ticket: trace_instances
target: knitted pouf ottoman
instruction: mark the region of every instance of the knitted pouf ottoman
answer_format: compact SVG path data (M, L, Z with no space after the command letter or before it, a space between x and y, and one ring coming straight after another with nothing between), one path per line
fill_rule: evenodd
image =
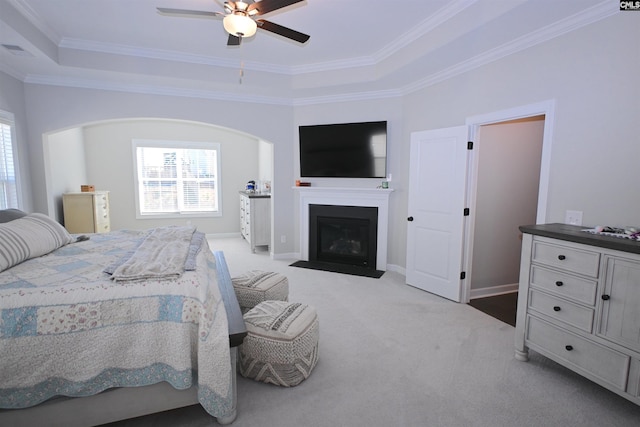
M266 301L259 304L245 314L244 318L248 333L238 351L239 371L242 376L264 382L287 387L296 386L310 375L318 360L319 320L315 309L308 305L278 301Z
M287 277L279 273L256 270L252 270L232 279L235 293L243 314L261 302L269 300L288 301L288 296L289 290Z

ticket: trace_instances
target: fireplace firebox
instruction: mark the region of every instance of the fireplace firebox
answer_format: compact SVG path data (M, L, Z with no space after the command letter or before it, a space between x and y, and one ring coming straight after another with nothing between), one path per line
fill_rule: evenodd
M378 215L378 208L374 207L310 204L309 209L309 261L340 264L376 270Z

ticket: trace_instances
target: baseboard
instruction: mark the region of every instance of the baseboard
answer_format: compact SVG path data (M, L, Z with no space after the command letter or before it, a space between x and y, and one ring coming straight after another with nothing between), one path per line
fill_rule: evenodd
M300 259L300 253L280 253L276 254L272 252L271 255L272 259L277 260L296 260Z
M232 233L208 233L204 236L208 239L214 239L219 238L217 239L226 238L234 238L241 237L241 233L239 232L236 232Z
M517 292L520 284L516 283L514 284L509 284L490 287L480 288L470 290L470 299L474 299L499 295Z
M406 268L403 267L398 265L392 264L387 264L386 269L388 271L395 272L400 274L404 276L406 276Z

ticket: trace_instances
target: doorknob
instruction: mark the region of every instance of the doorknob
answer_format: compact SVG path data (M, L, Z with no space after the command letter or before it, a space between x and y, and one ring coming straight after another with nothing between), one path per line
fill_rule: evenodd
M406 219L411 222L412 221L415 219L411 216Z

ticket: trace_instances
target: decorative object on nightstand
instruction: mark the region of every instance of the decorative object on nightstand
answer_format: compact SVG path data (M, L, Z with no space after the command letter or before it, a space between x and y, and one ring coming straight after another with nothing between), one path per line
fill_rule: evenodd
M71 233L102 233L110 231L110 216L109 195L109 191L97 191L95 192L89 192L67 193L63 194L64 226Z

